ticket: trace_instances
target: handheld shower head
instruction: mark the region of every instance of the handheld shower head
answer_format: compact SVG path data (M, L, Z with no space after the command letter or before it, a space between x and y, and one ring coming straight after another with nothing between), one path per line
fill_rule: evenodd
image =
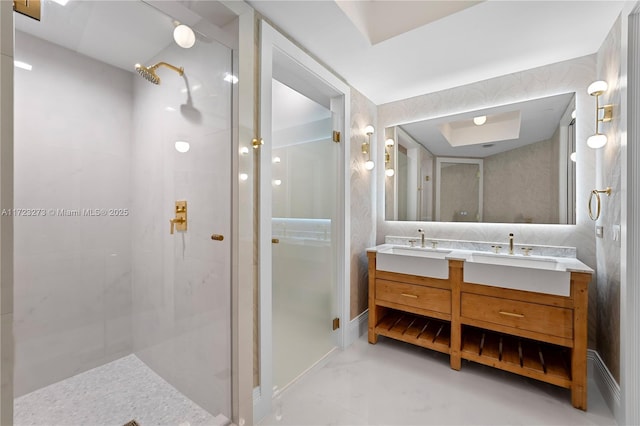
M179 68L164 62L160 62L150 67L146 67L140 64L136 64L135 67L136 71L144 78L148 81L154 84L159 85L161 81L159 76L156 73L156 69L161 66L163 66L173 70L181 76L184 74L184 69L181 67Z

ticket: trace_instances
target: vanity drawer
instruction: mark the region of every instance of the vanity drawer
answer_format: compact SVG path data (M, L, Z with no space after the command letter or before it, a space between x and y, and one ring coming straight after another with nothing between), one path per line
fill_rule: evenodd
M572 310L564 308L499 298L463 292L461 296L461 313L462 317L544 334L569 339L573 339Z
M436 288L384 280L376 279L376 299L428 310L446 314L451 314L451 294L450 290Z

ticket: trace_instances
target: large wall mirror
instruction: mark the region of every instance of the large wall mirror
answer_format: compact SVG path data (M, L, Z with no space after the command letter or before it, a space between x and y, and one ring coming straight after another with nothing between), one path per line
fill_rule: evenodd
M393 126L385 129L385 220L510 223L575 224L575 93L565 93L552 96Z

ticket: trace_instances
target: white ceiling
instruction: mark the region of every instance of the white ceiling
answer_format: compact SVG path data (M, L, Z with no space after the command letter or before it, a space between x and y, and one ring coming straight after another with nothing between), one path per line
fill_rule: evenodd
M252 5L354 87L378 104L415 96L594 53L598 50L623 6L622 1L486 1L482 2L402 1L375 0L353 1L339 0L342 7L334 1L294 0L290 1L254 0ZM133 64L145 62L172 41L173 18L194 26L201 40L216 38L221 33L215 29L225 26L234 16L216 1L181 0L175 3L157 0L145 1L162 10L172 5L170 12L160 13L142 2L126 1L69 1L66 6L44 0L43 21L37 22L16 14L16 28L124 69L133 70ZM349 4L358 6L348 16L343 9L349 9ZM384 17L389 21L388 29L380 30L384 22Z
M410 0L376 1L335 0L337 4L349 18L360 32L367 37L372 45L376 44L472 6L481 2L477 1L448 0L442 1L435 0L423 1Z
M610 0L598 1L485 1L413 29L374 45L360 29L372 24L360 22L357 26L335 1L294 1L252 0L250 4L354 87L378 105L389 102L462 85L594 53L598 50L623 7L623 2ZM402 15L403 2L375 0L379 3L389 3L398 9L398 14L390 13L386 18L396 26L396 20L407 20ZM367 18L362 14L355 21Z

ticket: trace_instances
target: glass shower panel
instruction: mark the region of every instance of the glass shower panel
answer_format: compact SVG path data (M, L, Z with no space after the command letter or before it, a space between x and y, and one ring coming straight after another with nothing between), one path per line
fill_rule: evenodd
M232 50L201 33L192 49L177 47L172 36L175 19L142 1L71 1L64 5L43 1L43 19L39 22L16 14L15 58L29 66L15 69L15 206L44 213L15 218L15 405L15 424L124 424L134 419L140 424L227 424L231 417L230 213L231 209L231 83L223 80L231 71ZM187 202L186 231L177 223L172 235L169 222L176 217L176 200ZM160 78L157 85L135 72L136 62ZM184 74L165 66L152 67L161 61L184 69ZM214 240L212 234L224 236Z
M332 320L335 315L336 281L336 240L335 231L337 204L337 174L339 146L331 140L332 127L329 110L275 81L273 95L274 139L272 177L273 281L273 384L279 388L284 387L329 352L334 346L332 339ZM292 104L296 105L296 114L287 108Z

